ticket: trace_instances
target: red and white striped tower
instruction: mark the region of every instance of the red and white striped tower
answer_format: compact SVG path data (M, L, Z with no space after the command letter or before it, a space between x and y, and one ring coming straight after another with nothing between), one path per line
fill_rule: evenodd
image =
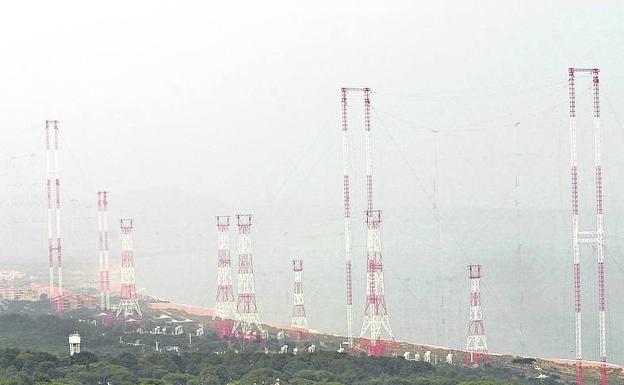
M481 265L469 265L469 278L471 283L470 302L470 318L469 323L465 361L466 365L473 366L479 366L482 361L488 362L489 358L486 335L484 329L480 293Z
M100 191L98 194L98 238L99 260L100 302L100 308L105 311L110 310L110 291L109 268L108 234L108 221L107 198L107 191Z
M369 354L373 351L376 356L381 351L378 346L382 329L386 331L389 336L394 339L390 326L385 300L383 264L381 253L381 240L380 236L381 216L381 211L373 209L373 193L372 170L373 166L370 112L370 88L341 88L342 121L343 161L344 180L343 187L345 230L346 279L347 295L347 328L349 345L353 348L352 315L352 260L350 200L350 154L348 130L348 92L362 92L364 96L364 114L366 169L366 183L367 205L366 213L367 233L367 302L364 320L361 331L361 338L370 329Z
M582 358L581 300L580 243L587 243L593 246L598 258L599 316L599 352L601 364L601 385L607 385L606 331L605 288L604 239L602 192L602 175L600 155L600 110L599 87L599 68L568 68L569 80L569 112L571 140L572 218L572 243L574 263L575 303L575 330L577 377L577 385L583 385ZM578 175L577 166L575 77L575 73L588 73L592 75L593 93L594 149L596 216L596 230L584 231L579 231Z
M47 200L48 244L49 268L49 293L50 299L56 301L56 310L60 312L64 311L61 247L61 227L60 214L61 210L60 189L60 185L58 141L58 129L59 124L58 120L45 120L46 149L46 184ZM55 259L58 276L58 290L54 289L54 277ZM50 130L52 130L53 139L50 138ZM52 190L54 190L54 201L52 197Z
M230 216L217 216L216 219L217 224L218 248L217 283L217 290L215 312L212 319L218 318L225 319L234 319L236 315L236 303L234 298L234 294L232 286L232 279L230 249L229 229L230 223Z
M138 320L142 318L142 313L139 304L136 288L134 267L133 244L132 234L133 228L133 219L121 219L121 246L122 252L121 275L121 284L120 301L117 310L116 317L121 318L125 321L132 319Z
M303 259L292 260L293 266L294 279L293 298L293 304L292 313L291 326L295 328L303 328L307 329L308 325L305 309L302 277L303 271Z
M232 329L233 334L239 331L245 336L251 333L254 326L261 332L263 330L260 324L255 295L255 289L251 243L250 233L252 224L252 215L248 214L244 215L237 215L237 222L239 233L239 259L238 292L237 317Z
M381 239L380 235L381 215L381 210L369 210L366 212L367 232L367 272L366 303L365 316L361 331L361 338L365 335L366 331L370 329L370 338L368 348L368 354L372 356L384 355L384 347L380 342L381 333L384 329L392 340L394 339L388 316L385 300L385 294L383 260L381 250Z

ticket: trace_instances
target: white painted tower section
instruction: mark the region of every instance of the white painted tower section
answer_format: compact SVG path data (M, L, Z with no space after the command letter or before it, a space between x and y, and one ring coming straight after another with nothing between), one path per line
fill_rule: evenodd
M120 300L116 315L117 318L122 317L126 320L133 317L142 317L142 312L138 300L138 295L136 289L134 266L133 241L132 235L133 227L133 219L121 219L121 245L122 253L121 276L121 285Z
M233 291L229 232L230 216L216 216L217 224L218 257L217 272L217 294L213 319L217 317L224 319L236 319L236 304Z
M63 293L62 262L61 253L61 228L60 211L61 205L60 192L59 151L59 142L58 138L59 124L58 120L45 120L46 149L46 177L47 211L48 245L49 267L49 297L57 296L62 297ZM54 270L56 266L58 277L58 287L55 291L54 284ZM62 306L57 308L62 311ZM59 303L62 305L62 299Z
M238 289L237 318L232 328L232 333L239 332L246 334L253 331L254 327L260 332L263 330L259 320L259 316L256 302L254 273L250 231L252 224L252 215L237 215L237 221L239 232L239 242L238 246L239 258Z
M308 323L304 303L303 280L303 259L293 260L294 287L293 292L293 306L291 322L291 326L297 328L308 328Z

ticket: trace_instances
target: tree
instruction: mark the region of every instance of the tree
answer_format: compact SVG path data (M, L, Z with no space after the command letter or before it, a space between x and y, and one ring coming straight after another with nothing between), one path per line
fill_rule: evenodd
M90 365L98 361L98 357L94 353L87 351L82 351L82 352L75 354L69 358L71 363L72 364L85 365L87 371L91 370L90 369Z
M240 385L273 385L277 379L283 379L282 373L272 369L268 368L259 368L261 369L256 369L249 372L240 380Z

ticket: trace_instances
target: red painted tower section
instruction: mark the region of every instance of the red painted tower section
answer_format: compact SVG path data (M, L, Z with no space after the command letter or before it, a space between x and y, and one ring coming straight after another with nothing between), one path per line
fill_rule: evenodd
M481 273L481 265L468 265L469 272L468 277L471 283L470 298L470 318L469 322L465 362L467 366L478 366L485 362L489 362L489 358L487 342L483 321L483 317L481 305L480 287Z
M134 264L133 241L132 234L134 227L134 223L133 219L121 219L121 239L122 245L121 280L120 300L117 311L116 317L126 322L131 320L142 321L142 312L139 303L139 299L136 288L135 277Z
M62 267L61 224L60 216L61 210L59 160L59 142L58 138L59 126L59 120L46 120L45 125L46 147L46 182L47 204L48 251L49 267L49 298L55 305L56 310L59 312L64 312L64 300ZM54 270L56 266L58 277L58 286L55 290L54 283ZM50 137L52 133L52 140Z

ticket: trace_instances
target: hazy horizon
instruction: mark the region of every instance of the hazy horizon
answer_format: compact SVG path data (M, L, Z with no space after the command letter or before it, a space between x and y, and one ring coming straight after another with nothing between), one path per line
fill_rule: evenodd
M0 27L4 40L0 95L5 129L0 131L3 188L0 193L3 221L0 232L5 242L0 261L7 266L47 266L44 181L44 120L60 119L60 133L65 271L75 264L96 266L96 191L110 190L111 263L118 262L118 218L135 217L137 285L158 296L194 305L213 306L217 244L214 215L255 214L253 237L261 320L289 321L291 284L290 259L305 259L304 287L311 328L344 334L344 245L342 221L342 167L340 125L340 86L371 87L375 206L384 211L382 230L390 320L399 339L464 348L468 316L467 262L484 264L484 316L491 351L561 358L574 358L574 307L571 251L567 67L600 67L602 108L602 151L607 249L608 361L624 365L624 307L617 295L624 282L624 263L619 261L624 221L623 180L624 106L624 49L624 4L615 0L589 5L585 2L488 1L390 2L353 1L301 3L110 2L97 8L78 1L46 2L27 1L0 7ZM361 98L355 95L350 106L352 131L355 314L358 333L364 302L363 147ZM580 187L583 230L593 227L593 162L590 79L581 75L578 81ZM584 351L587 359L597 359L596 262L589 248L583 248ZM438 246L432 180L437 180L442 240ZM232 227L232 256L236 255L236 228Z

